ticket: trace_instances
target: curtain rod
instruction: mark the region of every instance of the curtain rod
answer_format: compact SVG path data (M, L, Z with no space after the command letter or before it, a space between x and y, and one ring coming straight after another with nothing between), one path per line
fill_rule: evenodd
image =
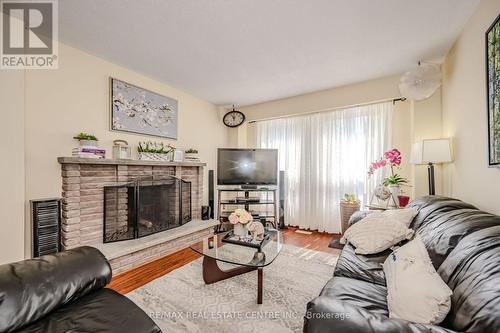
M258 119L249 121L249 124L263 121L279 119L312 114L319 113L336 110L369 105L392 101L394 105L394 103L398 101L406 101L406 97L398 97L396 98L392 98L374 101L363 103L356 104L344 106L334 107L317 110L306 112L280 116L271 117Z

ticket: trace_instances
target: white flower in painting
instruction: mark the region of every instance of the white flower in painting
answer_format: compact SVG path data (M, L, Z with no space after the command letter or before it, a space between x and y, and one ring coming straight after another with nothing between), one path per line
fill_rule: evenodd
M158 108L162 111L168 112L172 112L172 108L167 104L165 103L163 104Z
M112 122L113 128L114 129L122 129L126 127L121 123L121 122L119 117L114 117L113 120L113 124Z
M121 104L125 104L124 97L120 92L119 94L117 94L114 98L114 102L117 103Z
M124 109L123 111L127 117L131 118L135 117L136 113L134 110L127 108L128 109Z
M171 116L168 115L163 112L158 116L158 123L162 124L160 125L165 125L171 122L172 122L172 120Z
M155 109L149 109L146 115L146 117L149 122L153 123L156 121L157 115L157 111L156 113Z

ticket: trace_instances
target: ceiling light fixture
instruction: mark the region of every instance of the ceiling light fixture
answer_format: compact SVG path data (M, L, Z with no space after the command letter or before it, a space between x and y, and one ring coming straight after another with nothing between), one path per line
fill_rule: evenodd
M441 84L441 73L439 65L419 62L417 67L403 74L400 80L399 87L400 93L407 98L416 101L424 100L432 96Z

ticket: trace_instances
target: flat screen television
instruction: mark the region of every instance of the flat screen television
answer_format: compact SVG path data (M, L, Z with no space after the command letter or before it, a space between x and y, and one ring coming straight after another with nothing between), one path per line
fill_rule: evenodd
M278 149L247 149L225 148L218 148L217 173L217 181L218 185L277 185L278 181Z

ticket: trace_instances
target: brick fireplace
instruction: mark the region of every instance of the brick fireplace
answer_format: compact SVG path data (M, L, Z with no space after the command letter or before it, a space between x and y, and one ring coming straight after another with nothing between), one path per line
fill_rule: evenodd
M159 232L178 227L192 220L192 196L191 182L171 175L140 177L131 182L127 182L123 184L110 186L104 186L104 220L103 243L128 240L147 236Z
M69 157L62 157L57 160L61 163L62 177L62 207L61 240L63 249L69 249L79 246L88 245L97 247L105 254L114 269L114 273L120 272L188 246L213 232L213 227L218 221L200 221L203 187L203 171L204 163L183 162L179 163L171 162L124 160L113 160L105 159L101 160ZM190 184L190 217L191 221L174 228L141 238L114 243L103 243L104 236L105 200L104 189L134 182L140 179L170 179L172 175ZM117 191L116 204L117 210L116 223L123 223L127 217L122 213L127 205L128 196L124 193L130 190L125 186L121 194ZM151 197L148 204L154 203L154 197ZM183 207L188 207L185 202Z

